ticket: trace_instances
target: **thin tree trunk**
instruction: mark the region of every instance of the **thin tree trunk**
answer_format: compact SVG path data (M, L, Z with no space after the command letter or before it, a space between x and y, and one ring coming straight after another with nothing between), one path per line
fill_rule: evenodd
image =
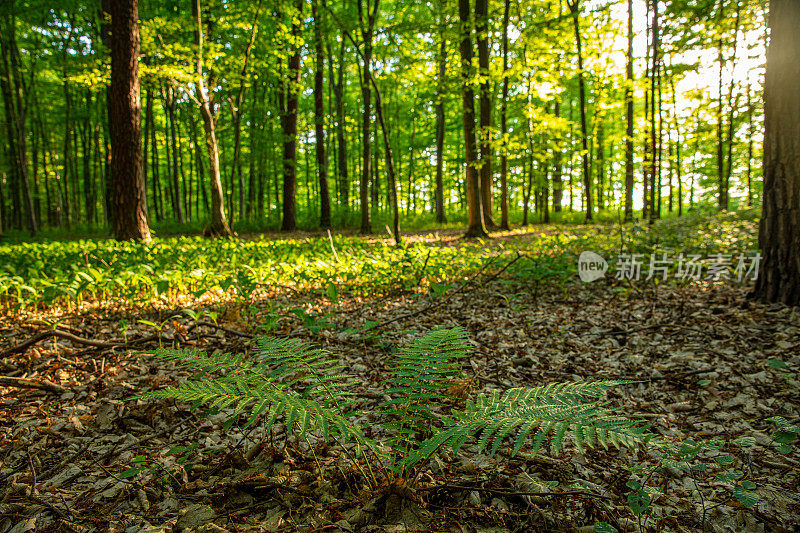
M334 94L337 122L337 158L340 195L339 200L340 205L345 208L345 213L349 212L349 191L348 162L347 145L345 131L346 130L343 100L343 90L345 63L344 57L345 49L345 38L342 34L339 52L337 77L337 81L334 88Z
M503 77L501 111L501 217L500 230L506 230L510 229L509 223L508 188L508 179L507 175L508 167L507 116L508 92L509 88L508 61L508 32L509 20L510 0L504 0L503 26L502 43L503 65Z
M211 99L214 93L210 89L206 92L203 69L203 32L201 16L201 0L193 0L192 8L195 25L195 43L197 50L195 72L197 77L195 87L195 98L199 103L204 126L206 145L209 157L209 165L211 184L211 221L206 233L211 236L231 236L232 232L226 218L223 200L223 193L220 170L219 153L219 146L216 134L215 119Z
M580 0L567 0L572 16L577 50L578 68L579 100L580 106L582 146L582 162L586 220L587 223L593 220L592 212L591 179L589 168L587 140L588 142L586 114L586 103L582 45L579 19L580 11Z
M13 3L7 15L0 23L0 60L0 86L2 90L5 104L9 149L10 155L13 162L15 181L19 191L12 189L12 196L15 200L16 218L20 226L23 218L32 237L37 231L36 216L28 174L28 166L26 140L27 91L28 87L20 72L16 34L16 23L12 15Z
M633 53L633 0L628 0L628 14L627 31L628 45L626 61L626 77L625 94L626 116L625 159L625 194L624 219L627 223L633 220L633 190L634 186L633 165L633 152L634 148L633 144L634 126L634 101Z
M440 44L438 58L437 95L436 106L436 161L435 194L435 215L437 223L442 224L446 222L446 218L444 206L444 191L443 178L444 156L445 122L444 102L447 53L447 40L445 34L446 17L445 12L445 2L442 2L441 8L440 35Z
M297 131L298 108L300 88L300 75L301 47L298 43L288 61L288 93L286 101L286 111L283 122L283 133L284 137L283 158L284 181L283 186L283 212L282 231L294 231L296 227L296 199ZM292 35L295 39L299 39L301 31L300 20L302 14L303 0L297 0L295 6L298 16L292 24Z
M331 228L331 214L328 178L328 157L325 136L324 96L323 92L324 73L323 75L324 59L321 22L316 0L312 0L312 17L314 21L316 61L314 79L315 134L316 158L318 173L320 196L320 226L324 228Z
M363 112L362 119L362 162L360 190L361 212L361 234L368 234L372 232L371 223L371 216L369 187L371 175L370 127L371 123L371 75L372 43L374 27L379 4L379 0L372 0L373 4L370 8L370 0L366 0L366 14L363 7L364 0L358 0L357 4L363 42L362 97Z
M479 115L480 125L478 134L480 151L479 160L480 171L479 169L482 211L486 228L493 229L497 227L493 219L493 200L492 196L493 182L492 162L493 156L491 143L492 131L489 66L488 0L475 0L475 29L478 52L479 76Z
M471 34L472 25L469 0L459 0L459 17L461 24L461 41L460 45L461 61L462 95L464 140L466 171L466 191L468 211L468 227L465 237L471 238L487 236L482 209L481 181L476 166L477 162L477 148L475 134L474 92L471 86L473 75L472 63L473 53Z

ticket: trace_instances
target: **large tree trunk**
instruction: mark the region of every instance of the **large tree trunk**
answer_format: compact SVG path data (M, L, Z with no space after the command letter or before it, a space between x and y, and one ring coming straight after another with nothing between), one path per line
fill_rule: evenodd
M283 118L283 134L284 138L283 153L283 217L281 230L286 231L294 231L296 227L296 177L297 159L296 155L298 110L300 87L300 75L301 47L298 43L288 61L288 94L286 100L286 112ZM295 39L299 39L303 4L302 0L298 0L294 5L298 15L297 19L293 17L292 34Z
M633 189L634 185L633 164L633 154L634 116L634 94L633 90L634 86L633 67L633 0L628 0L628 20L627 31L628 45L626 61L626 80L625 93L626 115L625 160L625 191L624 220L629 223L633 218Z
M475 134L474 92L471 86L473 75L472 63L473 51L471 36L471 21L469 0L459 0L459 18L462 26L460 47L462 88L463 123L465 146L466 180L468 215L468 226L465 237L471 238L487 236L482 209L481 183L476 166L477 160L477 148Z
M789 305L800 305L800 107L797 96L797 89L800 84L800 63L795 52L800 49L800 3L795 0L771 0L769 17L770 41L767 51L765 82L765 113L763 209L759 232L759 245L763 254L763 265L755 287L755 294L762 300L774 302L780 301Z
M489 230L496 227L492 215L493 206L492 191L493 180L492 165L493 156L491 142L492 131L489 68L488 12L488 0L475 0L476 37L478 52L479 74L480 81L479 90L480 127L479 131L480 147L480 185L482 209L485 225Z
M579 94L582 146L582 162L585 208L585 219L587 223L593 221L593 213L591 189L591 178L589 169L587 141L588 141L586 114L586 103L582 45L579 19L580 11L580 0L574 0L571 2L567 1L570 8L572 16L577 50Z
M325 119L323 75L324 59L321 23L316 0L312 0L312 16L314 20L315 36L315 51L316 57L314 91L316 160L318 169L318 173L320 197L320 227L325 228L331 228L331 214L328 175L328 158L324 124Z
M145 187L142 171L141 112L138 70L139 46L138 15L137 0L115 0L109 3L111 11L111 81L108 93L109 128L111 145L111 171L114 236L119 240L150 240L150 234L147 221Z
M224 207L219 157L219 145L216 133L215 119L211 99L214 93L209 89L207 95L204 81L203 64L203 33L200 0L192 0L192 12L195 24L195 43L197 47L196 66L195 98L199 103L204 126L206 146L209 157L209 166L211 185L211 221L206 231L209 236L231 236L232 232L227 220Z

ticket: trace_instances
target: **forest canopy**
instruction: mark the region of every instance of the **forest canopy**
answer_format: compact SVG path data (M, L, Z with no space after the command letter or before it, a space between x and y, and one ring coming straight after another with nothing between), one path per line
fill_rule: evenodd
M456 0L413 3L383 0L337 2L276 0L251 2L142 0L138 6L141 152L149 224L168 233L209 229L217 174L220 180L221 210L235 231L328 227L380 230L392 219L394 197L404 226L466 220L468 199L467 157L479 176L482 213L487 227L562 218L625 217L657 218L705 205L726 209L760 204L766 2L522 1L478 0L463 20ZM100 2L12 0L0 7L3 148L0 152L0 217L6 229L107 227L111 221L111 153L106 94L110 78L110 15ZM465 146L465 120L474 120L475 154ZM472 89L473 119L465 119L465 92ZM208 126L213 127L217 166L207 142Z

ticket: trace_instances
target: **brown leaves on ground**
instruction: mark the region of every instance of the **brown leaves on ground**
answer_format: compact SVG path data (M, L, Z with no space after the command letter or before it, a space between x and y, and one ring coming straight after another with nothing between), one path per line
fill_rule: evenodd
M176 340L207 350L242 351L253 341L235 332L252 333L276 308L328 315L329 326L313 333L298 313L286 312L275 318L274 334L306 337L332 351L357 377L367 406L380 403L387 360L393 348L437 325L467 327L474 346L469 378L459 384L465 396L484 389L603 378L637 380L612 401L627 406L625 413L649 419L655 432L672 440L754 437L757 445L734 454L736 468L758 485L759 504L748 510L731 498L731 484L666 469L648 482L663 494L653 494L655 518L637 519L626 504L627 482L635 478L626 467L656 463L648 451L591 451L582 456L571 452L557 458L498 455L493 458L470 453L436 455L421 474L415 491L371 492L339 448L310 439L314 448L259 425L222 431L225 413L205 415L173 402L129 401L128 397L186 379L188 373L123 346L89 346L53 336L0 360L0 373L8 378L49 383L64 390L0 384L0 532L49 531L505 531L594 530L585 528L603 520L623 530L787 531L800 521L797 457L776 453L766 419L777 414L797 423L798 384L767 362L778 359L795 371L800 365L800 310L749 302L742 290L723 285L657 286L646 283L628 285L610 281L545 288L506 278L458 294L412 317L387 324L376 338L362 335L367 321L382 322L426 308L435 296L402 295L373 302L340 300L336 306L314 295L283 294L270 301L254 302L255 309L217 309L221 328L209 322L199 326L186 316L172 319L142 349ZM67 317L58 328L87 339L116 344L122 339L152 337L155 330L138 319L160 324L174 313L161 314L109 320L90 315ZM3 350L43 332L43 327L9 322L2 323ZM123 475L131 468L141 469L136 476Z

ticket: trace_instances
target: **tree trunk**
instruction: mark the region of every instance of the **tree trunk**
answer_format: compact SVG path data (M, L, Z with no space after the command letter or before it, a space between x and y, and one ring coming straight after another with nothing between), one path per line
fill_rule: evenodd
M508 181L507 173L508 161L507 116L507 106L509 86L508 65L508 32L509 20L510 0L504 0L503 29L502 43L503 65L503 78L501 112L501 217L500 230L509 230Z
M371 88L370 83L371 77L372 40L379 0L372 0L375 4L370 8L370 0L366 0L366 14L364 11L363 0L358 0L357 4L362 36L364 45L363 55L362 84L362 103L363 107L362 124L362 161L360 191L361 213L361 234L368 234L372 232L371 223L370 197L371 159L370 141L371 117Z
M312 0L312 17L314 21L316 62L314 80L315 134L316 158L318 173L320 196L320 226L324 228L331 228L331 214L328 178L328 159L324 123L325 119L323 75L324 59L321 22L318 10L317 0Z
M567 1L572 15L577 50L579 95L581 126L582 148L582 161L583 179L585 203L585 210L586 214L585 219L587 223L593 220L592 208L591 179L589 169L587 140L588 142L586 114L586 103L582 47L579 18L580 12L580 0Z
M203 37L201 0L192 0L192 13L195 25L195 42L197 49L195 70L196 74L195 97L200 106L204 126L206 145L209 158L209 166L211 185L211 220L206 232L210 236L232 236L232 232L227 220L224 207L224 201L220 170L219 151L219 145L216 133L215 117L212 108L213 91L209 89L206 95L203 68Z
M627 223L633 220L633 190L634 186L633 165L633 152L634 148L633 144L634 126L634 101L633 52L633 0L628 0L628 10L627 33L628 45L626 61L626 77L625 94L626 116L625 159L625 192L624 219Z
M491 142L492 131L489 68L488 10L488 0L475 0L475 29L478 52L479 76L480 81L479 90L480 127L478 136L480 140L480 152L479 167L482 211L486 228L493 229L497 227L492 216L493 206L492 189L493 184L492 161L493 157Z
M800 192L800 108L797 104L797 89L800 84L800 65L795 54L800 47L800 3L795 0L771 0L769 13L770 42L767 50L765 84L764 184L763 195L763 208L759 231L759 246L763 254L763 265L755 286L755 295L764 301L779 302L789 305L800 305Z
M294 231L296 227L296 178L297 158L296 154L298 109L300 88L300 77L301 47L298 43L288 61L288 92L286 100L286 112L283 118L283 134L284 138L283 153L283 217L281 229L285 231ZM297 12L297 18L293 17L292 32L293 39L299 39L301 30L303 0L297 0L294 7Z
M5 105L9 148L16 185L21 193L21 199L17 190L12 190L12 195L16 202L17 220L21 222L23 218L31 236L35 235L37 230L36 214L28 174L28 166L26 142L27 137L25 124L27 111L26 94L28 87L20 72L18 46L16 40L16 23L12 15L13 3L6 16L0 22L0 85L2 89Z
M472 66L473 50L471 36L471 21L469 0L459 0L459 18L462 26L460 47L462 88L463 123L465 146L466 180L468 215L468 227L465 237L471 238L487 236L482 209L481 181L476 167L477 161L477 150L475 134L474 92L471 86L473 77Z
M344 59L345 45L345 38L342 34L339 52L337 77L337 81L334 88L334 94L337 122L337 160L339 177L339 204L345 208L345 213L349 212L349 197L348 158L345 131L345 118L343 102L343 90L345 63Z
M446 92L445 87L447 52L447 40L445 35L446 17L444 13L444 5L442 5L442 15L440 35L440 45L438 57L438 66L436 112L436 154L435 211L436 222L442 224L446 222L446 217L444 207L444 192L443 177L444 155L445 122L444 101Z
M145 188L142 170L141 113L138 66L140 44L138 26L138 13L137 0L114 0L109 3L111 14L111 81L108 93L108 110L111 147L111 171L114 237L119 240L150 240L150 234L147 221Z

